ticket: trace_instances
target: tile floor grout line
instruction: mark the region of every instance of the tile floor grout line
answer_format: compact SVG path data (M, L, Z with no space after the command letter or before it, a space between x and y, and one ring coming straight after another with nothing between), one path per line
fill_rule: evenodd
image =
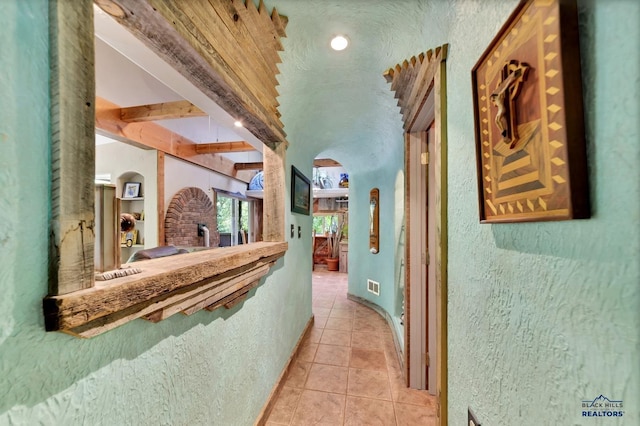
M407 406L424 407L420 398L413 399L414 394L401 395L393 390L397 379L394 364L398 360L389 356L387 349L390 329L384 329L382 325L389 327L387 323L379 324L379 314L365 306L350 304L348 299L343 300L341 296L348 291L348 287L343 285L326 288L320 286L329 281L329 277L325 275L320 283L314 277L312 283L312 306L315 315L318 310L327 315L323 321L318 321L317 334L315 343L308 343L316 345L312 360L306 363L308 367L300 393L288 424L292 426L301 407L302 395L306 392L316 392L341 396L339 405L343 425L348 423L348 415L358 412L356 406L352 405L347 413L347 401L351 400L353 404L358 404L354 401L385 402L391 402L386 413L389 424L398 424L402 419L406 424ZM350 393L349 386L349 381L354 371L360 369L364 371L371 371L386 372L386 381L389 391L390 401L370 395L366 396ZM345 393L339 393L310 389L306 388L313 365L321 365L347 369ZM383 354L384 364L384 370L373 368L362 368L351 365L353 348L362 350L363 357L368 351L375 351ZM317 358L322 347L347 348L349 353L346 368L340 358L332 359L331 351L327 350L326 360L335 364L321 363L322 358ZM321 341L327 330L348 335L349 341L347 345L338 345ZM359 337L366 342L367 338L377 340L373 345L354 346L354 333L364 333ZM343 330L330 327L347 327L351 326L351 330ZM401 402L394 397L394 393L399 398L410 402ZM343 279L336 275L331 278ZM362 340L356 343L362 345ZM398 411L403 406L402 413ZM349 318L340 318L345 315Z

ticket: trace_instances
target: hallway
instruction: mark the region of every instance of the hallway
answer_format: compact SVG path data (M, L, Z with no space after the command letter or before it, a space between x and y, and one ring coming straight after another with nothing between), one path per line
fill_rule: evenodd
M267 425L372 425L427 426L436 424L436 398L425 392L405 388L398 363L390 328L382 317L371 309L347 299L347 274L327 271L317 267L313 274L313 310L315 321L307 339L302 345L297 360L292 367L280 394L268 419Z

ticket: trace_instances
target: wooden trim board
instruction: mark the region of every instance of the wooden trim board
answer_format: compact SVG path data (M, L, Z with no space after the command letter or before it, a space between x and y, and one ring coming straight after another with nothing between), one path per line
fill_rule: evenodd
M304 330L293 349L292 353L283 369L266 402L256 420L254 424L256 426L264 426L266 423L274 407L280 393L286 382L288 376L299 355L302 345L309 335L314 323L314 317L313 313Z
M405 155L409 156L409 145L414 140L420 140L417 134L426 130L433 120L435 124L435 151L432 159L425 157L426 162L432 163L435 170L435 181L432 188L436 193L435 219L436 231L436 247L435 262L436 272L437 352L436 364L438 407L437 415L439 424L446 425L448 420L447 405L447 290L447 163L446 88L446 59L449 51L446 44L395 66L384 73L385 78L395 93L403 118L405 133ZM417 190L409 177L409 159L405 157L407 176L405 191L405 241L406 253L405 274L407 282L405 284L405 354L406 364L404 373L407 381L410 375L409 354L413 349L410 339L411 298L410 283L409 279L412 268L410 260L410 243L412 231L410 227L410 192ZM422 263L418 261L413 267L417 267Z
M226 304L243 295L256 284L259 279L267 273L276 260L284 255L288 246L286 242L272 243L261 242L243 246L235 246L218 250L214 249L136 262L128 265L142 269L142 273L113 279L91 288L63 295L45 297L43 303L46 331L62 331L80 337L93 337L132 320L143 317L152 321L159 321L178 312L192 313L214 305L218 308L220 300Z

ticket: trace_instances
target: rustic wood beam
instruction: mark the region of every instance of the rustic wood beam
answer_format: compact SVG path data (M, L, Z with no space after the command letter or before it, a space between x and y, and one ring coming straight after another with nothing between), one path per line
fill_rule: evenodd
M234 15L238 15L231 1L219 2L211 4L207 1L170 2L162 0L154 3L166 6L166 16L181 22L192 31L194 26L200 33L198 49L209 43L237 75L258 98L263 105L274 105L278 103L275 99L278 95L276 73L271 72L253 38L249 36L244 25L237 25L241 20L235 20Z
M157 165L156 186L157 184L157 204L156 208L158 220L157 225L159 245L166 245L165 238L165 154L163 151L156 151Z
M133 145L148 149L156 149L186 161L206 168L213 171L233 178L248 183L252 177L252 173L235 170L233 161L218 154L197 154L196 149L197 143L154 123L145 122L139 123L126 123L120 119L120 110L119 106L101 98L96 98L95 127L111 134L122 137L131 141Z
M257 150L252 145L244 141L235 141L233 142L221 142L201 144L196 145L196 154L220 153L241 152L245 152Z
M278 52L284 50L280 40L280 36L273 34L273 25L264 25L265 23L254 3L241 0L232 0L233 6L239 17L239 22L243 23L242 28L246 29L249 36L254 42L260 54L275 75L280 74L277 65L281 60Z
M264 169L264 162L247 162L245 163L235 163L235 167L236 171L245 170L260 170ZM340 163L332 159L317 159L313 163L314 167L343 167Z
M314 167L341 167L342 165L338 162L332 159L315 159L313 163Z
M288 17L281 15L277 12L275 6L272 11L271 18L274 24L275 28L277 32L280 37L286 37L285 29L288 23Z
M236 295L240 291L252 288L252 283L267 274L273 263L266 263L262 262L259 264L251 265L247 270L231 278L227 277L222 278L217 282L213 282L209 285L203 286L190 291L186 294L181 294L173 298L174 303L168 300L165 307L145 316L145 319L154 322L158 322L165 319L174 314L181 312L187 315L195 313L212 304L220 301L230 296Z
M264 175L264 190L263 203L264 209L263 240L271 242L282 241L286 241L285 228L285 207L284 198L285 191L284 185L286 173L285 167L286 159L286 146L280 143L275 150L268 149L264 150L263 155L265 164Z
M416 84L413 85L411 92L406 99L406 103L407 107L403 113L405 123L409 123L409 127L405 128L406 131L411 128L417 117L418 113L423 107L422 103L417 101L426 99L427 95L433 88L435 72L439 69L439 65L442 60L446 60L447 45L443 45L444 49L440 47L435 48L435 53L431 50L426 52L428 60L424 62L415 79Z
M234 167L236 171L247 170L263 170L264 168L264 163L262 162L249 162L247 163L235 163Z
M169 102L121 108L120 113L121 120L128 123L139 122L143 122L190 117L198 117L207 116L207 114L189 101L184 100L182 101Z
M94 233L94 205L89 200L94 200L95 137L94 132L94 99L95 87L93 17L91 0L72 2L64 0L49 0L50 80L51 105L50 109L52 186L49 256L49 294L54 295L67 293L91 287L93 283Z
M46 297L44 301L45 324L48 331L63 331L80 337L91 337L135 319L147 316L152 320L159 320L171 314L185 310L193 313L192 307L203 301L203 308L234 294L241 295L243 289L251 286L268 271L268 267L285 254L287 242L274 243L257 243L246 246L236 246L218 250L209 250L136 262L144 269L141 273L117 278L95 287L66 295Z
M441 46L412 58L387 70L383 74L386 81L391 84L391 90L395 92L394 95L398 100L398 105L403 116L404 126L405 131L409 131L415 123L423 104L420 100L426 99L427 94L433 89L433 78L437 69L439 69L439 64L447 58L448 50L448 45Z

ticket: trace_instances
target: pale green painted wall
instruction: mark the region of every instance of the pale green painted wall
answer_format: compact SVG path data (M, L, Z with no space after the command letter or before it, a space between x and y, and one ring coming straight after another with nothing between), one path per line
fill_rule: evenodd
M478 224L470 70L516 2L488 2L458 1L453 8L447 40L451 45L447 66L448 83L449 183L449 411L451 424L465 424L467 406L473 407L483 425L518 424L640 424L640 268L640 187L639 170L640 150L638 122L640 30L640 3L624 0L579 2L583 77L593 216L590 220L549 223L482 225ZM623 419L582 419L580 402L602 395L625 401L625 413Z
M397 282L401 269L396 257L398 252L402 214L398 214L396 207L397 194L396 187L397 176L403 169L403 137L401 116L392 92L382 75L385 70L409 57L427 49L422 38L427 29L413 33L396 30L402 26L420 28L426 9L425 2L403 1L385 2L335 1L311 2L295 0L279 0L276 5L279 12L289 17L279 77L280 109L290 145L287 152L288 160L310 176L313 157L332 158L341 163L349 173L350 188L349 205L349 292L377 304L393 315L399 315ZM369 254L369 191L375 187L380 189L381 255ZM331 35L347 31L351 35L351 46L344 52L333 52L327 47ZM375 296L365 290L368 277L380 283L380 296ZM379 52L387 52L392 44L393 55L371 54L372 46ZM392 35L379 32L382 21L386 32L394 31ZM296 221L306 222L305 218L294 214Z
M2 46L0 84L0 262L0 425L125 425L185 424L196 425L250 425L254 422L311 314L310 277L292 281L297 265L288 257L278 262L270 274L240 307L208 313L202 312L190 317L178 315L158 324L137 320L88 341L57 333L45 333L41 305L47 290L47 232L50 209L48 190L50 180L49 153L47 0L1 0L0 5L0 39Z

